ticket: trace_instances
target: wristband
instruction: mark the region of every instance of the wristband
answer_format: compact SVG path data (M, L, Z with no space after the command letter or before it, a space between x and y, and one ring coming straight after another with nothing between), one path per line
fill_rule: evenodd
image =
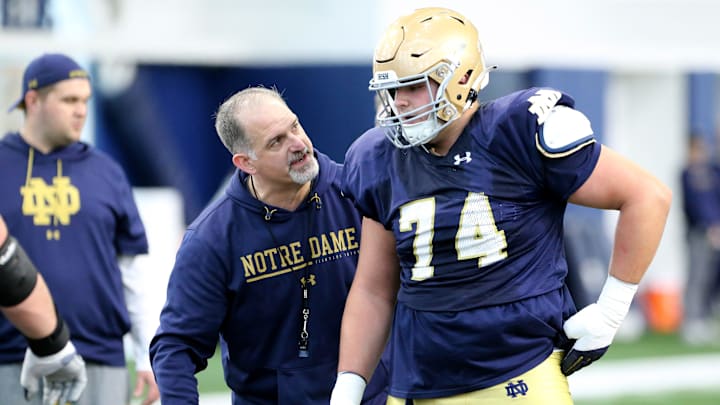
M363 376L357 373L350 371L342 371L338 373L338 379L339 379L341 375L348 374L355 376L362 380L362 383L366 385L368 383L367 382ZM349 379L349 377L344 377L344 379Z
M65 347L70 337L69 329L63 320L56 313L57 319L57 325L54 331L47 337L39 339L27 339L30 350L38 357L45 357L57 353Z
M363 394L367 383L364 377L354 372L348 371L343 371L338 373L337 379L331 395L330 405L337 405L360 404L362 400Z
M600 294L597 302L610 326L618 328L627 314L633 298L638 288L638 284L629 283L618 279L610 275L607 279Z

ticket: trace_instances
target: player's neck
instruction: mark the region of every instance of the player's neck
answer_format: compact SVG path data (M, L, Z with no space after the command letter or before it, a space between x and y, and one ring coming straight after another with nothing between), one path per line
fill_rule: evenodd
M42 133L38 130L27 124L23 126L20 132L20 135L26 143L36 150L44 154L50 153L56 146L54 145L41 135L38 134Z
M266 204L285 209L289 211L294 211L303 202L310 192L312 181L301 185L296 183L277 185L266 184L260 179L248 175L247 185L250 192L256 199Z
M24 141L34 149L44 154L50 153L56 150L67 146L79 141L80 134L72 132L70 129L62 130L58 130L56 125L46 123L37 117L27 116L25 121L19 132Z
M438 156L445 156L450 150L462 133L464 129L471 119L478 107L478 103L474 103L468 110L464 111L462 115L456 120L452 122L430 143L426 145L427 150L431 153Z

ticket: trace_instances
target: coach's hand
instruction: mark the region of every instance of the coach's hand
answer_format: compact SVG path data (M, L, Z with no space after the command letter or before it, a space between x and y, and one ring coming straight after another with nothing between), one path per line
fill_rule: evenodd
M607 350L626 315L638 286L633 284L622 281L612 276L609 276L596 303L592 303L565 321L563 328L568 338L577 340L561 361L561 371L567 376L601 358Z
M353 372L340 372L337 377L336 382L331 395L330 405L360 405L363 395L367 383L363 377Z
M39 387L39 379L43 377L43 401L44 405L74 403L78 401L87 383L87 378L85 364L82 358L76 351L73 343L69 341L59 352L48 356L39 357L27 348L21 373L21 384L25 390L25 396L27 401L37 394Z

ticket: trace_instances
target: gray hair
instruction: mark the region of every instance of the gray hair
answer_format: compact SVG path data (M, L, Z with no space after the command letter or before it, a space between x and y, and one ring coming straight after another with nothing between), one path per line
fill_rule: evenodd
M223 144L232 154L240 152L249 154L252 158L255 156L252 146L252 142L247 133L240 118L240 112L249 107L259 105L264 97L272 97L287 105L282 96L275 87L267 88L259 86L244 89L236 93L226 100L219 108L215 115L215 129Z

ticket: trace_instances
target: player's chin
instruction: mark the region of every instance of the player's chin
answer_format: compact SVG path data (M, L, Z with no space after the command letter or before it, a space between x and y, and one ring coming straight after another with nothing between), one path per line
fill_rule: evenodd
M55 147L63 147L79 141L81 137L81 132L70 131L60 136L55 138Z

